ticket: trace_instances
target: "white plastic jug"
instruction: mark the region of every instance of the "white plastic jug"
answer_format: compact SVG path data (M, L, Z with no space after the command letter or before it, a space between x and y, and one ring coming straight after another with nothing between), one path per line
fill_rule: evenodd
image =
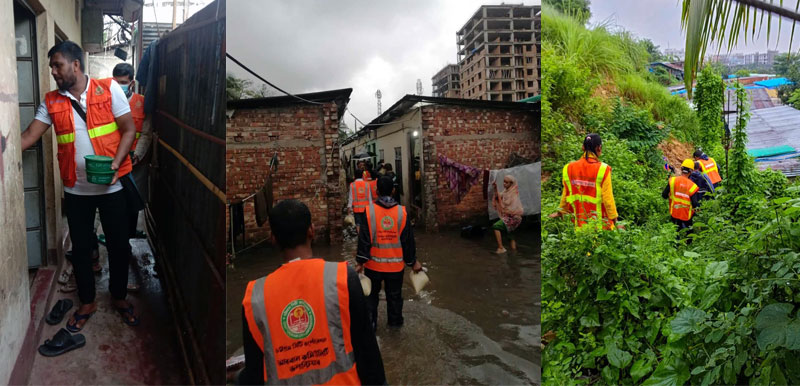
M423 270L417 273L413 272L413 270L409 271L409 278L414 288L416 295L429 283L429 278L426 273L427 269L423 267Z
M360 273L359 276L363 292L365 296L369 296L371 292L371 280L362 273Z

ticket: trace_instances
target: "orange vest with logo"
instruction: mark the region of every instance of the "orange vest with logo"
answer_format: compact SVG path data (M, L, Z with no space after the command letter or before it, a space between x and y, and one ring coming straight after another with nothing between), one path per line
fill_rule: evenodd
M136 129L136 134L130 151L134 151L141 135L143 124L145 119L144 106L144 98L141 94L133 93L129 101L131 111L131 115L135 125Z
M404 268L404 264L402 246L400 240L401 234L406 225L406 212L405 207L398 205L388 209L378 205L370 204L366 215L371 240L370 259L364 266L371 270L381 272L401 272Z
M613 221L608 219L608 215L602 201L602 185L606 178L610 178L611 167L595 158L583 158L565 165L562 171L562 183L566 193L566 200L571 212L574 216L573 221L577 227L581 227L601 215L603 228L609 230L614 229Z
M115 157L121 136L112 112L112 98L110 90L111 78L102 80L90 79L86 90L87 118L87 129L95 155ZM46 106L55 130L57 142L57 158L59 162L60 174L65 186L72 188L77 180L75 157L75 126L72 105L69 98L55 90L47 93L45 97ZM122 177L131 171L132 166L129 157L125 157L118 170L118 176Z
M350 184L350 188L352 199L353 213L363 213L366 211L367 207L372 200L374 196L371 195L371 188L369 182L362 180L356 180Z
M243 303L246 321L253 338L264 354L264 384L309 385L360 385L356 367L350 332L349 295L347 285L347 266L345 262L327 262L321 259L309 259L287 263L269 275L248 283Z
M698 161L701 167L702 172L708 176L712 183L712 184L716 184L721 181L721 177L719 173L717 165L714 159L709 157L708 160L699 159Z
M684 221L688 221L692 218L693 212L691 201L691 197L695 194L698 189L698 186L688 178L683 176L679 176L677 177L671 177L669 181L670 193L669 203L670 209L670 215L674 218Z

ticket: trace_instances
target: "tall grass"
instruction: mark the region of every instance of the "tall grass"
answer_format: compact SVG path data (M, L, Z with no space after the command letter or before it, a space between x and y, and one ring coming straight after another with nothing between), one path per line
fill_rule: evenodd
M574 60L581 66L595 73L608 77L614 77L620 74L636 72L645 69L648 56L646 51L628 32L612 33L603 25L588 29L573 19L560 13L549 7L544 7L542 14L542 39L545 45L553 48L556 53Z

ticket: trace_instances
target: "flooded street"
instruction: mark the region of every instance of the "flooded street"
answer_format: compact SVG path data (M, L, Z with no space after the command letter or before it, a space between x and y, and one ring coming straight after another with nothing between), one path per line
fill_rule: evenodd
M472 240L461 238L457 230L445 230L438 233L416 233L417 257L427 269L431 283L416 296L407 276L403 287L405 325L399 330L386 329L386 304L381 295L377 336L383 359L388 383L393 384L540 384L540 286L539 236L536 229L520 229L517 234L519 252L495 255L496 243L489 229L482 239ZM264 247L239 256L233 269L227 270L227 357L241 354L242 336L241 301L247 282L275 270L283 262L275 249ZM343 244L330 246L314 245L314 256L333 261L354 260L356 240L346 238Z

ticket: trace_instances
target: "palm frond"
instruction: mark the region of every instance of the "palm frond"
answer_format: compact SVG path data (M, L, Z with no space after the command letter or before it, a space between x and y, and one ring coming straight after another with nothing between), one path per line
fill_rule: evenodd
M697 70L702 66L707 48L710 44L716 44L719 52L724 44L729 52L734 48L741 37L746 45L748 36L752 42L759 38L763 29L765 17L767 21L766 32L769 44L772 28L772 18L777 17L779 22L777 38L779 43L781 23L784 17L792 21L792 32L790 38L789 52L791 52L796 24L800 19L800 0L796 0L795 10L784 8L782 0L776 5L773 0L682 0L681 28L686 32L686 37L684 69L687 93L692 97L692 86Z

